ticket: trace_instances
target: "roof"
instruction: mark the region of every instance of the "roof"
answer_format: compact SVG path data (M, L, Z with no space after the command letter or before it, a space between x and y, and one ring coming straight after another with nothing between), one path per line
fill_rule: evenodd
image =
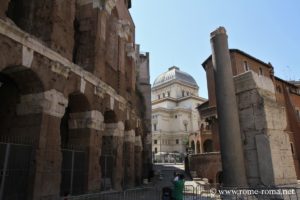
M241 54L250 58L260 63L269 67L270 68L272 68L272 65L269 63L267 63L249 54L238 49L229 49L230 53L234 53L235 52ZM205 70L205 65L206 65L208 61L212 59L212 55L210 55L202 64L202 65Z
M176 80L183 83L194 86L194 87L198 87L198 86L195 80L192 76L185 72L181 71L178 67L174 66L172 66L165 72L159 75L155 80L153 84L153 88L154 87Z

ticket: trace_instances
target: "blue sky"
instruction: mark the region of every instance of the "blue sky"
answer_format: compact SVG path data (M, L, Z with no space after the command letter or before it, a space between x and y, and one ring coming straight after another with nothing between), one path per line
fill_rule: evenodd
M295 79L300 79L300 0L289 0L285 1L279 0L196 0L132 0L132 8L130 9L136 28L136 43L141 44L141 51L150 52L150 62L151 84L160 73L165 71L171 66L176 65L182 70L192 75L196 80L200 88L200 96L207 97L206 76L201 64L211 54L210 39L209 34L218 27L223 26L226 28L229 39L229 47L239 49L266 62L271 62L275 70L275 75L286 80Z

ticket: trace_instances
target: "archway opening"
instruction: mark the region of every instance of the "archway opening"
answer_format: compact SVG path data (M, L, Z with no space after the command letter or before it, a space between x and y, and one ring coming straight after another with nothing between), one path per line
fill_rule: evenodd
M195 143L193 139L191 142L191 147L190 145L193 155L195 152Z
M200 142L198 140L196 146L197 151L196 152L197 154L201 153L200 150Z
M9 176L1 177L0 188L4 188L0 195L0 199L11 199L15 197L17 193L19 198L26 200L31 198L34 181L32 174L34 174L34 155L36 140L40 133L41 113L33 112L31 104L34 104L34 92L39 92L43 91L43 86L37 75L32 70L19 66L15 66L13 67L9 67L0 72L0 144L0 164L1 162L0 168L1 174L9 174ZM33 100L29 102L25 103L27 95L32 95ZM15 184L15 180L18 180L18 184Z
M205 142L203 144L203 148L204 152L207 152L205 153L209 152L213 152L213 141L209 139L205 140Z
M69 100L68 105L65 110L65 113L61 120L60 128L61 144L61 148L63 160L61 170L61 174L60 195L65 196L70 194L75 195L82 194L87 191L87 184L88 180L87 173L87 164L88 160L87 151L87 144L89 136L89 129L86 129L85 122L84 113L90 110L90 105L87 99L83 94L79 93L74 93L69 96Z

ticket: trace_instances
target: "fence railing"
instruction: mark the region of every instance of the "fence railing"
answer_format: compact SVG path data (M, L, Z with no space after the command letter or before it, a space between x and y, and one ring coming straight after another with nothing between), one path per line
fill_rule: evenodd
M158 188L152 187L143 187L139 188L129 189L121 192L109 191L101 192L97 193L93 193L75 196L67 197L62 197L61 200L159 200L161 196L161 192Z
M246 188L238 187L240 188L227 188L217 186L207 185L185 185L183 197L183 200L249 200L290 200L296 200L300 199L300 190L297 186L287 187L268 187ZM111 192L113 191L106 192L94 193L76 196L68 197L64 197L60 200L155 200L170 199L168 198L163 198L162 192L162 188L150 187L143 187L141 188L136 188L127 190L120 192Z

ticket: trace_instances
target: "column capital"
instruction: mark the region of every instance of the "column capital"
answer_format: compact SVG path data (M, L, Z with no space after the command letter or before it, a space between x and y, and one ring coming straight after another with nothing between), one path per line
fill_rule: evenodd
M135 143L135 130L128 130L130 131L125 131L124 134L124 141L127 142Z
M68 99L64 97L64 95L56 90L54 89L39 93L29 94L21 96L20 101L20 102L17 106L17 114L20 115L36 114L41 113L45 113L49 115L61 118L64 115L65 111L66 106L67 107L68 103Z
M93 110L91 111L74 113L70 113L70 118L68 123L70 129L81 129L85 128L97 130L101 131L104 130L104 123L103 125L104 118L101 112L97 110Z
M124 137L124 123L120 121L121 122L115 123L106 123L105 126L105 130L103 134L105 136L109 136Z
M135 136L135 146L138 146L142 148L144 146L142 144L142 140L141 136Z

